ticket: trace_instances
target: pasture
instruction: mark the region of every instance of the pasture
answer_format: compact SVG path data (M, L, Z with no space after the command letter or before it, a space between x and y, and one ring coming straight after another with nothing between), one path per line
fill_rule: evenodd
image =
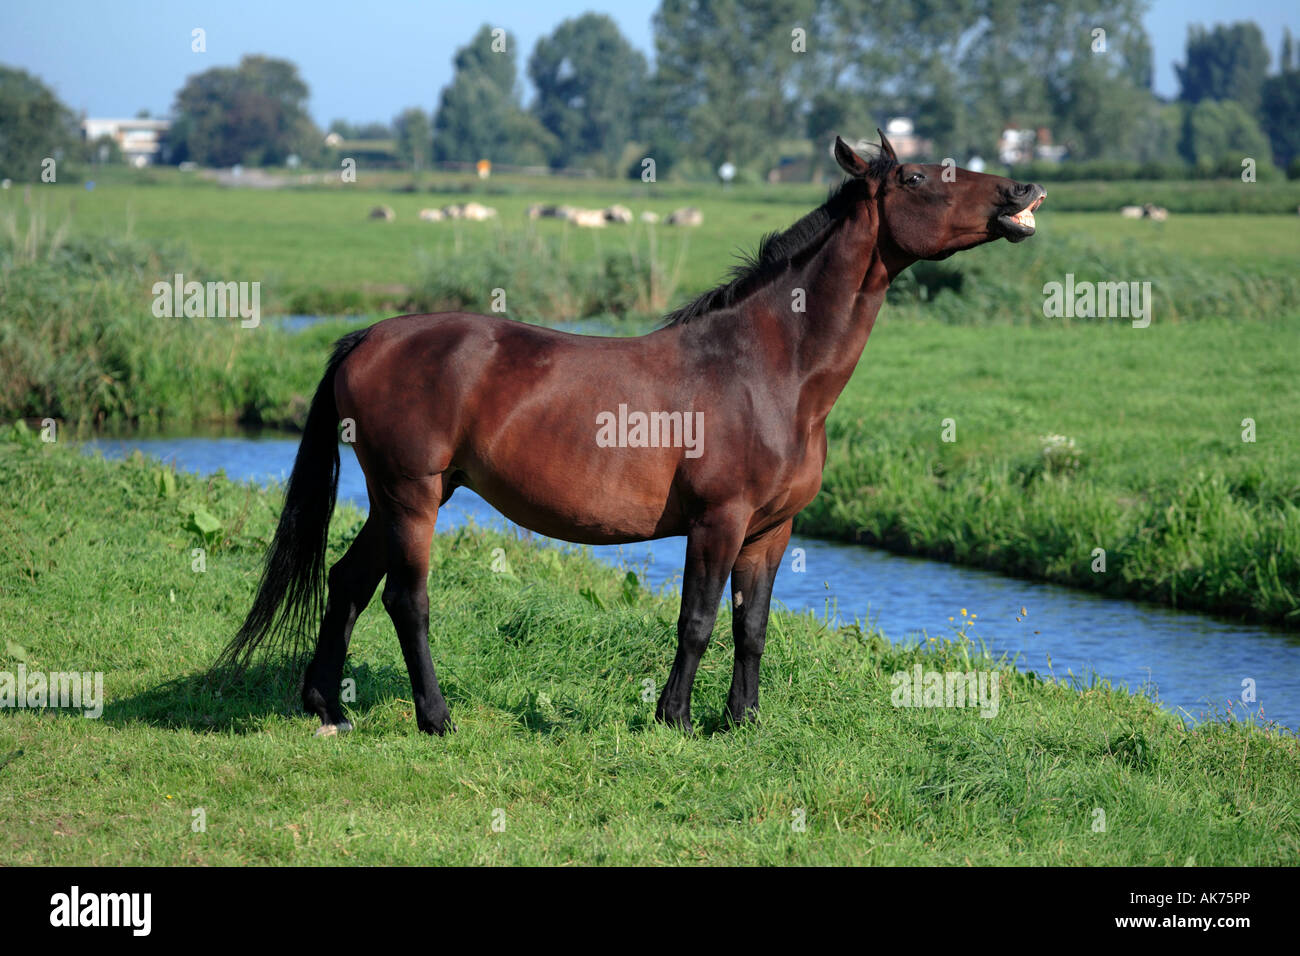
M9 427L0 438L0 618L6 622L3 669L102 671L106 703L97 721L68 710L7 710L0 725L0 816L9 821L0 864L779 864L994 864L1281 865L1300 852L1296 803L1300 759L1295 736L1238 724L1209 724L1190 732L1153 702L1098 681L1068 684L1025 674L982 656L974 625L915 647L894 646L866 625L840 627L814 616L775 612L763 666L763 724L724 732L717 720L730 674L730 612L721 613L696 686L697 735L689 739L654 722L654 692L673 655L676 605L582 555L538 548L526 540L473 530L435 538L431 576L432 645L460 732L434 740L414 733L407 679L396 640L377 600L358 623L346 676L356 681L352 735L321 739L296 704L296 686L278 670L255 670L248 682L216 694L202 673L243 617L280 502L279 492L170 472L145 459L107 463ZM996 671L1000 689L997 719L984 719L976 709L891 707L894 674L924 668ZM346 506L336 516L329 546L336 557L361 518ZM207 547L206 568L196 572L192 548Z
M448 175L422 179L423 192L408 192L410 176L374 174L386 188L367 188L364 174L357 185L294 189L225 189L171 170L150 171L85 191L74 187L37 189L32 198L53 227L67 222L72 232L184 244L205 274L263 283L264 296L284 310L333 299L354 311L398 304L428 269L495 249L505 233L534 232L553 242L556 254L567 261L622 251L651 255L645 225L582 231L557 221L528 222L525 212L533 202L602 207L616 202L661 215L692 204L705 213L700 228L656 228L654 256L675 282L670 298L683 298L719 282L737 250L753 248L764 233L784 228L825 199L826 188L810 185L723 189L668 183L510 179L485 183ZM966 253L964 258L991 259L1018 273L1044 239L1083 238L1102 250L1137 245L1145 252L1176 257L1189 268L1222 267L1227 261L1256 275L1292 272L1300 246L1300 183L1184 183L1178 188L1189 197L1215 195L1231 210L1234 189L1260 196L1271 213L1231 214L1198 197L1192 207L1206 210L1175 215L1164 224L1127 220L1106 213L1066 211L1089 203L1103 183L1051 184L1035 243L1010 251L1004 243ZM499 210L496 222L420 222L418 211L472 198ZM397 216L392 223L366 221L366 214L377 205L391 205ZM0 210L16 212L22 203L18 189L0 196ZM1136 183L1113 208L1156 187ZM1162 197L1177 212L1178 202ZM157 183L140 185L143 176Z
M471 529L435 538L430 581L433 654L460 733L432 741L414 732L407 678L393 630L377 601L359 621L345 675L355 681L351 736L316 739L296 700L295 676L267 667L218 695L202 675L248 609L281 492L174 473L152 461L103 462L10 426L0 436L0 613L7 630L0 670L102 671L107 702L98 721L63 710L7 710L0 724L0 811L13 825L0 864L624 863L1287 864L1300 848L1294 796L1300 776L1295 735L1233 722L1188 729L1150 699L1104 683L1021 673L983 653L974 624L903 647L870 627L775 610L762 674L763 723L725 732L719 718L731 667L730 610L720 614L695 687L696 737L656 725L653 700L673 655L676 604L573 549L562 554L524 539ZM1300 391L1290 360L1300 342L1300 221L1283 215L1178 214L1161 224L1053 209L1053 186L1035 238L919 268L892 292L860 365L829 421L831 448L823 490L795 528L1064 583L1296 626L1300 591ZM417 210L467 198L463 179L429 180L420 194L379 189L227 190L152 172L96 186L0 193L0 418L59 418L68 437L81 427L185 429L212 423L300 426L331 339L387 310L456 304L483 311L492 286L506 282L515 318L548 322L592 314L628 333L722 276L732 254L810 210L824 193L811 187L722 191L665 184L505 181L474 197L500 210L495 223L420 223ZM179 270L191 278L262 282L265 312L357 313L295 333L210 319L154 319L149 287ZM1044 317L1042 286L1070 272L1084 279L1153 282L1153 323ZM970 709L891 707L892 676L915 667L996 672L1002 696L997 720ZM700 229L615 227L589 232L523 215L537 201L705 211ZM337 557L362 519L346 505L334 515L329 551ZM398 211L395 223L364 219L381 202ZM1074 441L1070 455L1054 454L1050 434ZM1108 552L1104 574L1090 568L1096 547ZM1242 442L1242 419L1256 422L1255 442ZM1276 200L1291 184L1259 184Z
M1021 245L990 244L945 263L920 263L896 283L856 374L830 418L831 448L822 494L795 524L798 531L864 542L1097 590L1293 626L1300 624L1298 387L1286 359L1300 344L1300 219L1295 216L1176 213L1165 223L1125 220L1113 213L1057 212L1053 203L1084 204L1094 183L1052 185L1034 239ZM292 336L270 327L244 331L214 320L153 320L149 284L172 273L262 283L265 311L369 313L459 307L486 312L493 288L505 288L511 315L534 322L595 316L630 333L649 327L656 315L721 278L734 253L801 216L825 194L814 186L718 189L669 184L432 178L418 192L392 191L408 181L391 175L382 189L229 190L152 170L147 175L86 191L66 186L34 191L30 213L15 190L0 197L13 257L34 260L11 271L0 297L7 334L26 343L1 357L3 414L172 428L213 421L299 426L329 340L347 327L341 322ZM1045 318L1042 287L1069 274L1088 281L1150 281L1153 323L1139 330L1125 319ZM591 231L525 217L526 206L538 201L592 205L616 202L662 214L687 203L704 210L704 225L692 230L637 224ZM472 195L500 213L491 222L419 222L417 211ZM1242 189L1273 203L1291 200L1294 183L1216 184L1226 204ZM1066 469L1049 460L1051 434L1075 442L1077 462ZM382 202L396 209L395 222L367 221L366 211ZM1210 183L1187 183L1190 206L1205 205ZM955 441L943 441L943 421L955 423ZM1097 548L1106 551L1106 571L1094 570ZM1254 422L1254 442L1243 441L1245 420Z

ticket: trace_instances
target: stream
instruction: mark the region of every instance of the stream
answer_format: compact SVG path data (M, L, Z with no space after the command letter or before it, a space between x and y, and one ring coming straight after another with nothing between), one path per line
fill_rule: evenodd
M1086 682L1095 675L1149 694L1188 721L1251 713L1295 730L1300 727L1300 635L1265 627L1218 620L1210 616L1085 592L855 545L794 536L776 581L774 600L788 609L874 623L893 641L914 642L928 635L950 635L964 608L977 618L969 633L997 655L1007 655L1022 669ZM100 438L85 443L84 450L121 458L136 449L188 471L206 475L223 469L230 478L263 481L287 479L297 450L298 436L264 432L203 436ZM686 539L674 538L628 545L592 547L594 557L634 572L650 590L679 587ZM471 490L460 487L439 513L439 533L470 523L500 529L516 528ZM345 445L341 455L340 498L368 507L363 475L350 448ZM1255 681L1257 700L1247 707L1241 700L1244 679ZM557 547L575 548L519 529L521 533ZM805 571L793 570L801 548Z

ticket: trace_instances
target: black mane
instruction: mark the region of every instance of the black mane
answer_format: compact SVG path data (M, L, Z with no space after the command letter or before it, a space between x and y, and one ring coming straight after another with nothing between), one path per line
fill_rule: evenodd
M825 202L784 230L769 233L762 238L754 253L737 252L741 261L730 269L728 279L718 286L703 293L665 317L663 327L686 324L708 313L728 308L768 280L783 272L793 258L797 258L835 222L844 216L854 204L862 198L863 184L862 179L850 178L831 190ZM870 177L881 178L898 163L882 155L870 160Z

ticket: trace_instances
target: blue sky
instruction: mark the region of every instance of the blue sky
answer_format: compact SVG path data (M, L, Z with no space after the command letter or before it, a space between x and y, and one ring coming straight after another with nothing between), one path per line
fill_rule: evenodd
M140 0L50 0L38 3L0 0L0 62L40 75L72 107L95 116L132 116L141 108L163 116L187 76L216 65L232 65L245 53L264 53L294 60L312 91L310 110L321 126L338 117L353 121L388 120L408 105L433 109L438 93L451 77L451 55L485 22L506 27L517 37L520 71L535 41L564 19L592 9L609 13L632 43L650 55L652 48L651 20L656 0L617 5L570 0L459 3L448 0L278 0L203 2ZM1178 89L1172 63L1182 59L1188 24L1255 20L1263 29L1270 54L1275 60L1284 24L1300 36L1300 5L1291 0L1153 0L1144 19L1154 47L1157 92L1172 96ZM207 30L207 53L190 51L190 30L196 26Z

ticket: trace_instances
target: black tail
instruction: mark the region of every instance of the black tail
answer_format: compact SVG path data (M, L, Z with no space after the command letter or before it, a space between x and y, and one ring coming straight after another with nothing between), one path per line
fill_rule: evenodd
M351 333L338 340L310 406L302 439L287 486L285 502L266 561L256 598L239 632L218 657L213 670L231 668L237 674L245 669L259 646L282 647L294 658L300 658L321 618L325 596L326 552L329 524L335 504L339 472L338 413L334 396L334 377L343 360L367 335L369 328Z

